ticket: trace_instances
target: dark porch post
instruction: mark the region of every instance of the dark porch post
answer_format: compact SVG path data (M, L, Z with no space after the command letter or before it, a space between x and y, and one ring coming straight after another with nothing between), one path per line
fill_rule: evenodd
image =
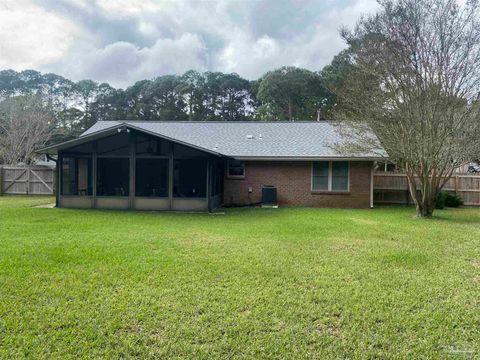
M136 158L135 139L135 135L131 132L130 131L129 140L130 144L129 161L130 174L129 175L129 208L132 209L135 207L135 169L136 161L135 163Z
M174 144L170 141L169 152L169 156L168 177L168 186L169 206L169 210L172 210L173 202L173 168L174 170L173 161L173 148Z
M207 179L206 183L207 189L206 188L207 202L208 210L210 213L213 209L211 188L212 176L212 162L209 158L207 161Z
M60 199L62 187L63 167L62 162L63 164L63 159L61 153L58 153L58 157L56 165L57 170L56 175L57 186L55 190L56 190L56 207L60 207Z
M93 141L92 165L92 193L93 201L92 206L93 208L97 208L97 141Z

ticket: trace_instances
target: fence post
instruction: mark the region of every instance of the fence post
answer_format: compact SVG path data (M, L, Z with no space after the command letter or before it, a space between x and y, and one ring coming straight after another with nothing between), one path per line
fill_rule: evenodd
M26 185L25 189L26 191L26 195L29 195L30 185L30 168L27 164L26 169Z
M53 195L57 196L56 195L58 191L58 185L57 172L57 168L55 167L52 171L53 180L52 187L53 191Z
M458 175L455 175L454 182L454 187L455 195L458 195Z
M4 167L0 166L0 196L3 196L4 182L3 168Z

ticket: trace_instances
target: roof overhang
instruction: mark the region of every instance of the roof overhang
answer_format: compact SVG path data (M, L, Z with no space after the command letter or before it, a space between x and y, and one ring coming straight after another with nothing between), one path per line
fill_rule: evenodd
M225 156L224 154L205 148L157 133L149 131L127 123L120 123L111 127L79 137L79 138L56 144L38 150L35 152L51 155L59 154L58 152L69 148L81 145L88 142L114 135L122 131L128 130L132 130L170 141L208 153L212 155L223 157Z
M336 156L311 156L307 157L303 156L273 156L269 157L245 156L229 156L232 158L243 161L385 161L389 158L379 156L375 157L367 156L369 157L361 157L345 156L340 155Z

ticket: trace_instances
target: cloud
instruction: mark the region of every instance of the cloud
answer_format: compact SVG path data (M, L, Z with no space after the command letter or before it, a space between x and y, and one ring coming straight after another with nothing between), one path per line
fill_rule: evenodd
M115 86L127 86L139 80L172 73L181 73L189 69L235 72L249 79L257 78L267 71L286 65L296 65L319 71L345 46L337 33L341 25L353 26L361 14L374 11L377 7L376 0L243 0L204 1L184 0L18 0L41 14L46 21L44 46L41 57L34 51L27 51L20 62L16 56L5 58L0 66L17 68L32 67L61 74L74 79L91 78L97 81L107 81ZM26 46L11 43L12 53L21 53ZM36 17L29 29L35 34L35 27L43 27ZM17 14L17 20L21 25L23 21ZM0 14L0 25L5 15ZM67 31L58 30L62 25Z
M50 63L64 56L73 42L74 36L76 30L74 25L70 21L33 4L26 0L3 0L0 4L0 68L12 68L18 70L34 67L38 67L44 64Z
M122 87L130 86L133 81L153 78L161 74L181 74L192 68L204 72L207 68L207 50L199 37L193 34L186 34L177 39L158 39L153 46L140 48L128 42L117 42L100 49L89 51L85 55L66 62L57 64L57 66L66 69L68 77L79 79L85 77L85 73L94 79L101 82L107 82Z

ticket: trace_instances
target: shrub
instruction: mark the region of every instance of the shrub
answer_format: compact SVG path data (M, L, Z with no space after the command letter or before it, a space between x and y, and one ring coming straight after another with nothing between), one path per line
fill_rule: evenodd
M458 207L462 205L463 205L463 200L456 194L447 193L447 195L445 199L445 206L450 207Z
M440 192L439 192L436 199L435 208L438 209L444 209L446 202L447 193L443 191L442 191Z
M456 194L452 194L445 191L441 191L438 195L436 201L436 208L438 209L442 209L446 207L458 207L462 205L463 205L463 200Z

